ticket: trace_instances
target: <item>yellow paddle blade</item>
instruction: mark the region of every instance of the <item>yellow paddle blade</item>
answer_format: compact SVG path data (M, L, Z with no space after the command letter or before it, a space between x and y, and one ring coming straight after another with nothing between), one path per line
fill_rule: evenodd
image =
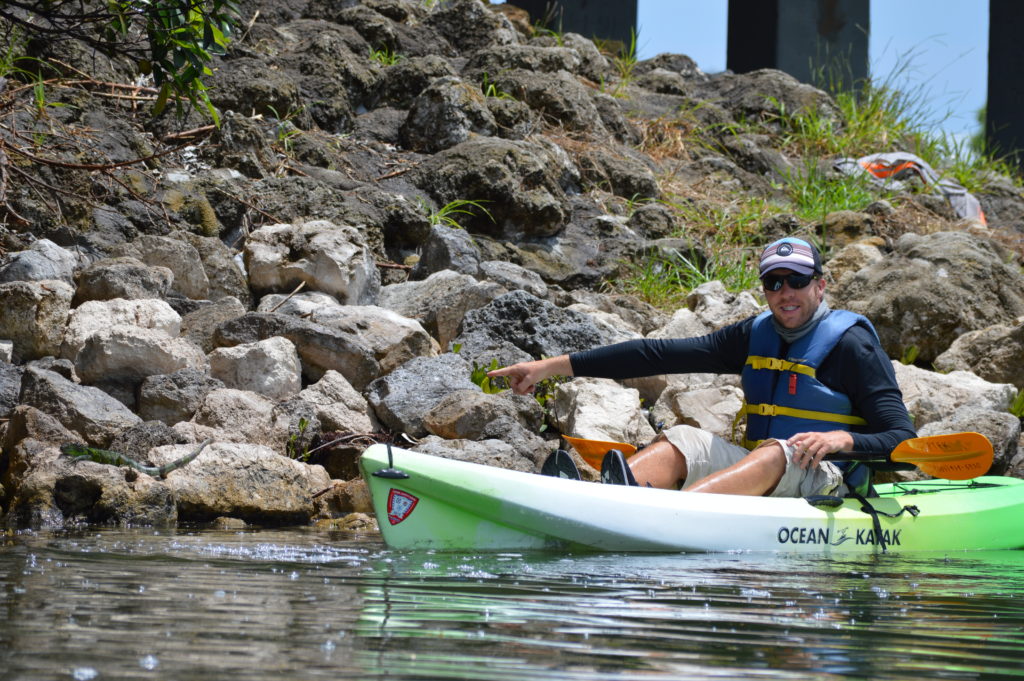
M934 477L956 480L965 480L984 475L991 467L993 460L993 448L991 442L983 435L974 431L909 439L899 444L891 453L890 460L894 462L904 462L914 464L924 472Z
M624 456L629 457L638 450L632 444L610 441L592 440L564 435L562 436L583 459L592 467L599 470L604 456L610 449L617 449L622 452Z

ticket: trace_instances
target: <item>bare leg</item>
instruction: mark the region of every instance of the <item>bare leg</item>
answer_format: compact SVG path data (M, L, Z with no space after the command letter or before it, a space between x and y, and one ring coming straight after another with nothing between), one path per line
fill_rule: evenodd
M686 460L682 453L673 445L665 439L659 439L638 452L629 459L629 465L640 486L647 486L648 482L652 487L667 489L678 489L687 476L687 469Z
M776 487L786 469L786 459L781 447L776 442L754 450L744 458L731 466L708 476L692 485L687 491L696 492L761 496L768 494Z

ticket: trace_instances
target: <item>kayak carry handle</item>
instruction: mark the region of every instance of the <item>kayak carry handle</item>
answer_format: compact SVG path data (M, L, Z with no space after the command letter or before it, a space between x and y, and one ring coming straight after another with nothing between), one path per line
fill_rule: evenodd
M388 479L406 479L410 477L408 474L393 467L393 456L391 444L387 442L386 446L388 457L388 467L386 468L380 469L372 473L373 476Z

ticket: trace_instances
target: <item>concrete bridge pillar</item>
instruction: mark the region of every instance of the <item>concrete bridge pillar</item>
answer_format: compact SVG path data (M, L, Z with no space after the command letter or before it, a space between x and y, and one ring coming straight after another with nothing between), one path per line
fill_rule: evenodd
M869 76L868 46L870 29L870 0L729 0L728 19L727 67L738 74L762 68L772 68L784 71L803 82L840 89L850 89Z
M529 12L532 22L542 22L547 28L560 32L575 32L587 38L618 41L628 48L631 42L632 32L637 26L637 0L510 0L514 5ZM665 21L670 21L672 17L666 17Z
M1024 88L1020 87L1024 79L1024 50L1018 42L1024 33L1024 7L1019 0L989 0L989 33L986 118L985 131L988 149L998 156L1007 156L1020 167L1024 159L1021 152L1024 147Z

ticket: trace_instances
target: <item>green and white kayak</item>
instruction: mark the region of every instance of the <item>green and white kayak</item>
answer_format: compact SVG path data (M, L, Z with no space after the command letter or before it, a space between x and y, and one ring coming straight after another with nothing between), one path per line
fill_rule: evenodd
M380 444L369 447L360 458L361 471L371 490L375 511L384 540L391 548L477 551L544 550L648 552L695 552L762 551L831 554L875 553L885 548L891 552L951 551L1024 548L1024 480L989 475L966 481L933 480L877 485L879 496L869 501L878 510L877 521L852 498L836 508L816 508L803 499L704 494L576 481L451 460L392 447Z

